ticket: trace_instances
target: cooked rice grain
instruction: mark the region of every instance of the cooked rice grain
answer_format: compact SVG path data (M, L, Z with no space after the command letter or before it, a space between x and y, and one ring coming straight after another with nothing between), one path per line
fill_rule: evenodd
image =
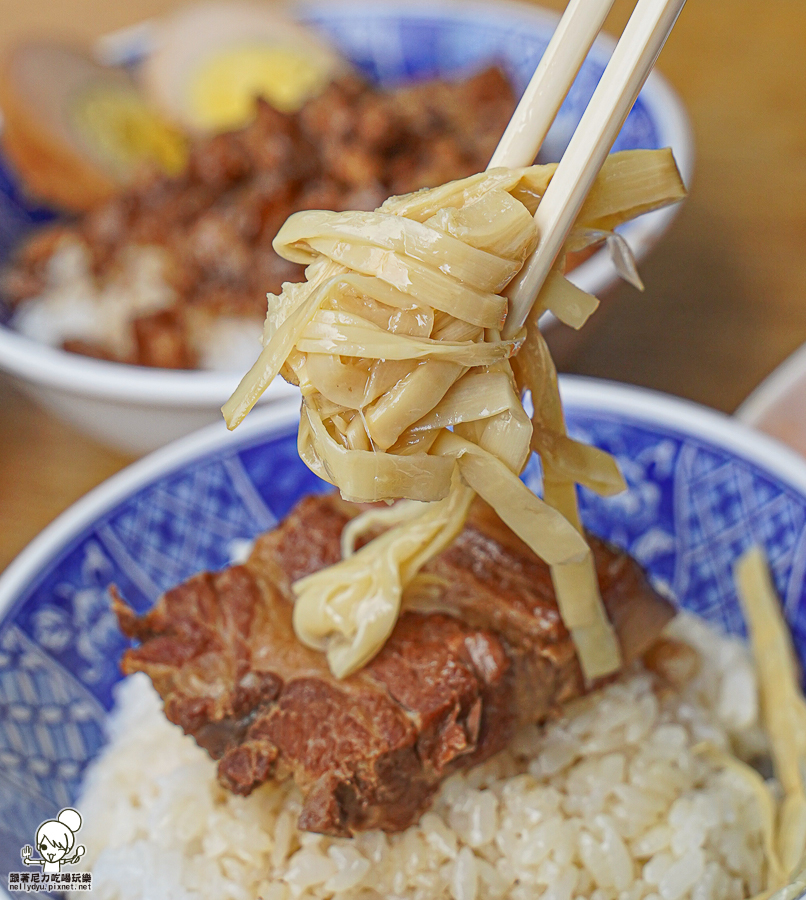
M670 633L702 651L699 673L679 693L638 665L594 696L578 702L545 728L524 728L510 748L481 766L449 778L418 825L400 834L366 833L351 839L336 839L296 830L302 799L292 783L264 785L247 798L231 795L217 785L214 762L196 744L163 718L158 697L144 675L123 681L109 725L110 742L88 773L78 808L85 819L80 838L87 848L85 868L93 873L93 898L225 898L373 900L377 898L555 900L738 900L763 890L766 873L756 801L739 776L721 769L693 748L704 741L748 755L764 747L758 727L755 682L748 653L738 641L718 636L692 617L680 617Z
M20 305L11 320L11 326L32 340L58 347L71 340L94 344L121 359L130 359L135 350L132 322L141 316L172 308L176 301L176 293L164 275L168 261L165 253L155 246L131 246L122 254L119 266L101 280L93 271L91 254L87 244L67 237L59 245L45 267L45 284L41 292ZM253 316L213 315L194 310L187 314L188 340L197 357L198 369L217 371L242 371L244 360L253 358L261 349L262 318Z

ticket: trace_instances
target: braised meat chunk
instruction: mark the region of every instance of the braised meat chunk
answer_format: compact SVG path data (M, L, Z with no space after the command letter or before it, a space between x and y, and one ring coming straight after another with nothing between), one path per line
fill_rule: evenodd
M247 563L216 573L202 573L164 595L152 610L140 618L115 594L115 607L123 632L140 643L124 655L124 672L146 671L163 699L165 714L218 760L219 782L236 793L247 794L266 780L293 777L305 796L300 828L338 836L376 827L395 832L411 825L426 808L442 779L457 769L476 764L504 747L521 723L546 720L560 705L587 691L571 639L560 618L548 569L485 506L478 504L460 538L423 570L415 608L406 608L384 648L364 669L340 682L331 675L324 656L300 644L292 629L292 582L340 559L340 533L353 510L333 495L304 499L276 529L259 538ZM617 632L626 662L645 652L674 613L671 605L652 590L638 564L622 553L591 538L605 606Z

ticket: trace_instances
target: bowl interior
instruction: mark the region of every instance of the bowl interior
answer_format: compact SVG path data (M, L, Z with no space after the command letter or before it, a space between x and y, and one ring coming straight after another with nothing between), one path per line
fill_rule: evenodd
M148 608L162 592L201 569L217 569L243 557L252 538L278 521L304 493L331 489L304 467L296 452L297 409L284 405L255 412L234 436L217 426L200 432L139 462L90 494L47 529L0 579L0 872L19 865L19 850L39 823L75 799L84 767L99 749L125 643L109 606L108 585L114 582L139 611ZM583 519L591 531L629 551L646 567L655 585L677 597L681 604L733 633L743 628L732 580L732 567L739 554L753 543L762 543L769 557L801 658L806 660L806 465L785 449L718 414L649 392L571 378L563 384L571 433L613 452L622 466L630 490L607 500L582 491ZM539 468L531 465L525 476L530 485L539 485Z
M557 16L524 4L503 2L499 4L445 2L427 3L417 0L403 5L361 2L335 3L319 0L298 5L294 14L329 38L371 82L387 86L434 77L453 77L474 71L484 64L501 63L519 92L525 87L555 28ZM615 149L676 147L685 181L690 169L688 128L681 105L658 75L653 75L633 108L617 140ZM26 233L55 217L56 212L31 200L0 155L0 262L7 257ZM540 156L547 161L559 159L602 73L613 46L606 38L597 42L562 107ZM137 26L106 41L115 51L104 53L108 60L134 67L149 48L148 30Z

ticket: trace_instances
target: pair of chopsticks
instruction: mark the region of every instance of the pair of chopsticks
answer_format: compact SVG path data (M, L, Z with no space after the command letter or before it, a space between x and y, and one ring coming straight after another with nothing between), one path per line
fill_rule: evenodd
M509 309L502 336L509 340L520 331L600 169L682 9L686 0L639 0L534 216L538 230L538 245L514 281L508 287ZM503 166L514 167L531 164L615 0L571 0L487 168Z

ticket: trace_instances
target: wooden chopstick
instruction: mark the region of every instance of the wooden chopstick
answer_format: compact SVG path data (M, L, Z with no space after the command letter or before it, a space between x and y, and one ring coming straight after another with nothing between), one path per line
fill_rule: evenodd
M539 237L537 248L518 275L508 287L509 309L502 336L509 339L520 331L595 179L672 28L686 0L639 0L584 114L535 213Z
M540 61L489 163L487 168L528 166L533 162L576 76L604 22L615 0L570 0Z

